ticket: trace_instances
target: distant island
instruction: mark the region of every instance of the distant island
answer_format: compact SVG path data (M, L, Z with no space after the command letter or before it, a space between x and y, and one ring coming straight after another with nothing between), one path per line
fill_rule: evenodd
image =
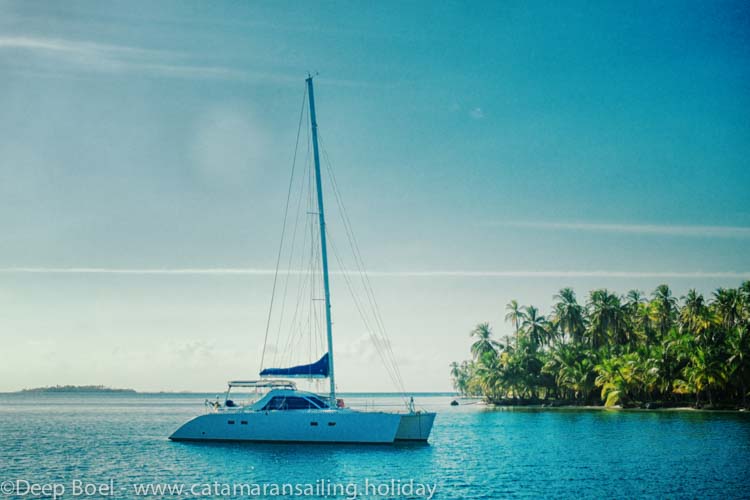
M101 385L85 385L81 386L67 385L57 385L55 386L43 387L24 389L18 392L25 393L128 393L133 394L137 392L133 389L128 389L112 388Z

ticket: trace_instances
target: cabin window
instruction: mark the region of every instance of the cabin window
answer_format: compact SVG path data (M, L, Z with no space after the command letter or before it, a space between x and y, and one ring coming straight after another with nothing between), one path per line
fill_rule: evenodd
M265 405L264 410L278 410L283 409L285 398L276 396L278 397L274 397Z
M318 408L314 403L303 398L297 397L289 397L286 401L287 408L285 409L291 410L314 409Z
M275 396L265 405L264 410L292 410L315 409L320 408L316 404L301 397L289 397Z
M314 403L319 407L317 408L327 408L328 406L324 401L317 397L313 396L308 396L308 400L312 401Z
M241 423L241 425L247 425L248 423L248 421L244 420L242 420Z
M235 421L233 420L228 420L228 424L230 425L234 425L235 423Z
M328 426L335 426L336 424L336 422L328 422Z
M318 426L318 422L314 421L309 423L311 424L309 425L314 426Z

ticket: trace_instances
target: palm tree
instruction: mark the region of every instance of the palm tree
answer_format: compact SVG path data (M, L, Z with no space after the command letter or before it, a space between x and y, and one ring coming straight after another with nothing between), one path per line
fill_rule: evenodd
M727 374L725 366L711 354L710 350L697 346L690 358L690 364L683 370L685 374L687 383L694 389L696 396L696 405L700 405L700 394L705 388L709 400L709 404L713 405L713 395L712 388L720 388L727 378Z
M484 354L488 352L496 353L496 349L503 347L498 342L492 339L492 331L489 323L484 322L477 325L470 333L470 337L475 337L477 340L471 345L471 352L475 359L479 358Z
M598 375L595 380L595 385L601 388L601 397L604 402L606 407L617 405L625 395L624 380L620 371L621 365L621 361L616 357L602 359L600 364L596 365L595 369Z
M656 337L651 304L647 302L641 302L632 306L625 305L628 308L632 307L635 309L630 320L630 328L632 329L631 338L634 340L638 339L647 344L653 344L657 341Z
M607 345L610 338L615 344L624 343L622 342L625 331L625 325L624 314L619 297L605 289L599 289L591 292L587 305L589 317L590 332L589 333L589 343L592 348L597 349L602 346Z
M450 364L452 384L455 390L462 394L463 394L463 390L462 377L463 374L459 363L454 361Z
M538 347L544 345L549 336L549 331L547 322L544 316L539 314L538 309L533 306L526 306L522 326L525 333L528 337L534 347Z
M679 313L679 319L681 328L692 335L697 340L701 341L705 344L706 340L702 335L707 331L711 324L710 312L702 295L697 293L695 289L690 289L684 298L684 305Z
M662 339L661 345L652 347L654 353L654 357L659 357L659 374L661 382L660 387L662 392L668 395L673 392L675 378L683 367L689 362L689 356L695 346L694 337L689 333L685 333L673 328L668 333L666 337Z
M747 394L748 380L750 380L750 330L743 328L737 328L727 340L729 357L728 361L730 373L734 382L739 388L742 408L747 407Z
M574 345L564 345L557 348L551 353L550 358L544 366L544 372L553 374L558 387L572 395L577 400L587 400L594 387L596 374L594 370L594 363L589 356Z
M624 298L625 298L624 306L629 312L634 313L637 311L639 305L646 302L645 298L643 294L640 290L634 289L630 289L627 293Z
M731 330L737 325L741 317L742 303L742 297L739 289L731 289L719 288L714 293L714 305L719 316L721 323L726 330Z
M503 369L501 361L495 350L483 352L479 359L476 372L476 377L484 395L489 401L494 401L500 398L504 392Z
M675 319L677 307L677 300L673 295L667 284L660 284L652 294L652 310L655 322L657 323L660 335L663 338L672 326Z
M559 326L563 339L567 335L575 344L581 341L585 328L584 314L583 307L577 303L576 297L574 291L570 288L563 288L553 297L557 302L554 307L554 315L555 321Z
M650 333L650 321L644 321L644 306L646 306L646 300L642 292L636 289L630 289L622 299L622 306L626 317L626 321L628 332L628 337L632 347L639 341L648 341Z
M515 331L515 348L518 349L518 341L519 335L520 325L524 318L524 314L519 305L517 301L513 298L505 307L506 313L505 317L505 321L511 323Z

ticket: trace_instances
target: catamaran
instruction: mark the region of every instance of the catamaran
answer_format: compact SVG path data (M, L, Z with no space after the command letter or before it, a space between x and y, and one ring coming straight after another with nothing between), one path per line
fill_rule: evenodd
M321 266L327 351L315 362L284 368L265 368L260 371L261 380L244 380L230 381L223 401L206 401L206 412L182 425L169 438L175 441L231 441L325 443L363 443L383 444L401 441L428 441L436 414L432 412L415 410L414 399L405 397L406 409L400 412L382 411L365 411L348 407L337 397L336 390L328 260L328 248L321 173L319 144L312 75L306 79L314 170L314 184L319 232L319 253ZM328 379L329 391L326 396L298 389L296 383L289 378L315 380ZM239 401L233 394L246 393L246 401ZM389 349L389 344L380 340L380 346Z

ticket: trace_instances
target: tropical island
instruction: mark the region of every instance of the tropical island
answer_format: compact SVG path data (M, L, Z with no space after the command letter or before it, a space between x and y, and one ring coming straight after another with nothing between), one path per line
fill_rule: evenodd
M133 389L110 388L102 385L84 385L80 386L70 385L58 385L54 386L42 387L26 389L22 389L19 393L126 393L133 394L137 392Z
M750 281L746 281L737 288L719 288L707 299L693 288L678 300L666 284L659 285L647 299L641 291L631 290L622 296L605 289L591 290L584 305L580 304L572 288L563 288L555 296L551 313L546 317L534 306L522 306L514 299L505 306L505 320L512 326L512 333L501 340L494 339L490 323L479 323L472 331L471 360L451 363L451 373L454 386L462 395L481 397L490 404L505 405L543 404L552 406L575 405L603 405L610 407L637 408L689 407L709 409L733 409L748 408L748 390L750 386Z

